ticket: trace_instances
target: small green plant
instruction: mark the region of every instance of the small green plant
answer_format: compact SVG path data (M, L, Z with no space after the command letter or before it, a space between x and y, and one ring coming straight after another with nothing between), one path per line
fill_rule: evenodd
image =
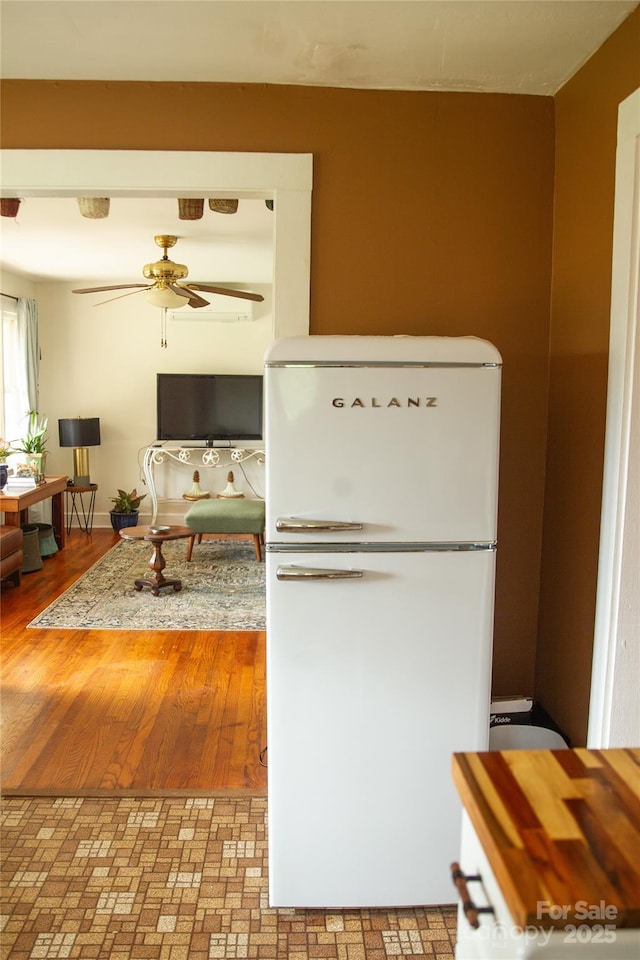
M7 441L0 437L0 463L5 463L9 456L13 451L10 445Z
M28 428L26 436L16 441L12 441L12 451L28 454L47 452L46 447L47 437L46 433L48 426L48 418L44 417L40 418L37 411L30 411L28 415Z
M118 496L110 500L114 503L113 512L127 514L135 513L139 508L141 502L146 496L146 494L138 495L135 488L129 493L121 489L117 489Z

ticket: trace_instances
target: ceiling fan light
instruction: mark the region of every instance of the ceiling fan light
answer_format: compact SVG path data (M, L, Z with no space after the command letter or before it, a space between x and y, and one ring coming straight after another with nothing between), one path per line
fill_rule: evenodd
M188 304L188 299L179 295L168 289L163 287L151 287L144 292L144 296L148 303L154 307L172 309L178 309Z

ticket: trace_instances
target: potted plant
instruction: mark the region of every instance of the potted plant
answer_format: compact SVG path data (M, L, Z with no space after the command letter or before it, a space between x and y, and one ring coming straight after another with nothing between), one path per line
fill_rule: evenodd
M137 526L138 520L138 509L142 500L145 498L146 494L138 495L135 488L129 493L119 488L117 492L118 496L110 500L115 504L110 512L111 522L113 528L115 532L126 527Z
M46 446L48 421L47 417L40 417L37 411L30 411L28 415L28 427L26 436L13 442L10 453L24 453L29 472L35 474L37 481L44 481L47 450ZM20 470L18 465L18 474Z
M2 438L0 438L0 489L4 488L7 482L8 476L8 469L7 460L12 451L10 444Z

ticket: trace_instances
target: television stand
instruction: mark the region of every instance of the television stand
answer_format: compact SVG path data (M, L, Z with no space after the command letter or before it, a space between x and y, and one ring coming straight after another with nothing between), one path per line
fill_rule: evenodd
M221 447L161 446L153 445L146 448L142 465L144 480L150 495L152 507L151 526L157 521L158 499L154 473L157 466L161 465L168 459L193 469L228 469L234 465L254 459L259 463L264 463L264 446L254 448L228 447Z

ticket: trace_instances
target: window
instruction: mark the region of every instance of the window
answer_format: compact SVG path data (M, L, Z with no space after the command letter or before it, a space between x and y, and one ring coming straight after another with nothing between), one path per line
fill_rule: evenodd
M15 440L24 434L28 410L37 409L37 395L31 398L31 392L38 387L34 383L30 392L29 378L30 358L38 355L37 340L37 313L35 301L24 300L19 301L12 297L0 295L0 306L2 325L2 400L1 435L10 441Z

